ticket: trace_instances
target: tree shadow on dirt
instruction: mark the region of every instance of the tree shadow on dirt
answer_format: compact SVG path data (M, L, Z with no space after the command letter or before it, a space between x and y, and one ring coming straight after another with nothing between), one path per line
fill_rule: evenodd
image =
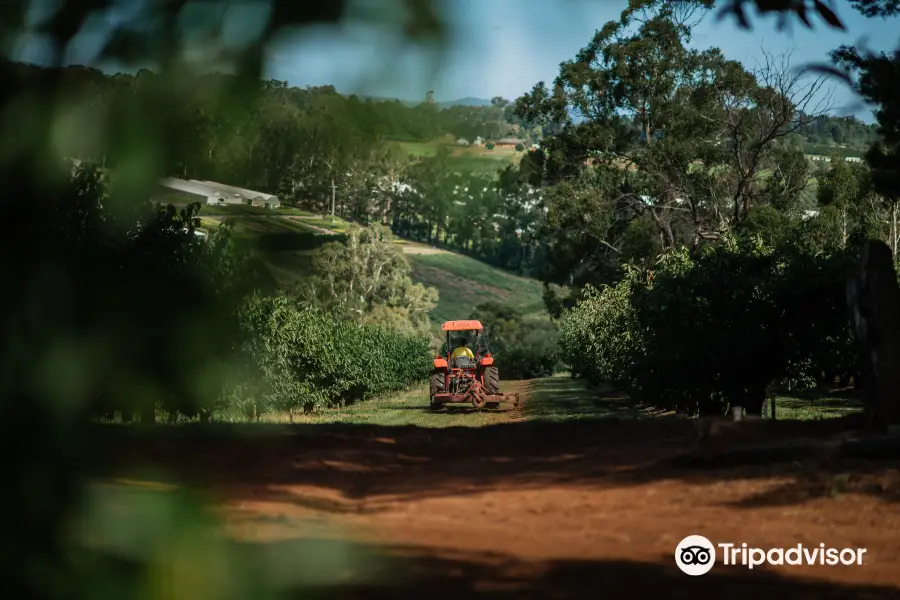
M843 598L900 598L900 590L884 586L842 584L829 581L814 581L758 569L751 571L744 567L716 565L709 574L698 577L687 576L677 569L671 555L660 555L658 563L645 563L620 560L563 560L530 562L500 554L445 551L404 546L366 546L364 552L374 559L368 574L371 583L352 583L336 586L296 587L288 597L295 598L387 599L424 598L431 600L470 598L505 600L587 598L603 596L649 598L758 598L761 594L781 598L814 598L824 600ZM293 541L265 545L270 555L291 556ZM307 540L302 544L309 549L311 543Z
M110 470L100 475L114 475L136 464L167 470L175 479L203 486L253 489L255 497L303 504L303 498L283 490L291 485L333 489L352 504L372 496L389 495L396 501L471 495L498 488L527 490L551 486L614 488L642 485L663 480L675 480L694 485L777 477L788 481L763 497L743 499L736 507L783 505L844 493L869 494L890 502L899 499L900 477L890 478L899 461L871 461L779 462L775 464L698 470L673 466L669 459L692 448L694 426L681 420L525 422L480 427L420 428L412 426L336 425L265 425L160 427L153 431L110 427L98 432ZM805 434L831 432L836 423L805 423ZM330 512L364 510L335 504ZM785 436L797 431L788 422L780 426ZM363 509L375 513L382 509L373 504Z
M351 506L371 496L389 495L396 501L470 495L497 488L526 490L552 486L617 488L674 479L693 485L777 477L788 481L763 496L745 498L734 507L785 505L845 493L869 494L890 502L900 498L900 478L890 479L898 461L794 460L782 454L769 464L695 470L670 460L691 451L697 438L693 421L674 417L649 418L611 390L590 390L568 378L545 379L524 405L528 420L475 427L433 428L360 424L196 424L150 428L99 426L95 437L109 470L100 475L112 474L131 465L148 465L167 470L178 479L203 485L253 489L254 496L304 505L305 498L283 491L288 486L310 486L335 490L351 504L330 503L330 512L379 512L379 506ZM790 440L800 437L826 438L846 430L853 418L771 422L766 425L767 441ZM411 405L386 409L425 410L429 407ZM541 403L542 394L554 401ZM309 498L316 507L322 502Z

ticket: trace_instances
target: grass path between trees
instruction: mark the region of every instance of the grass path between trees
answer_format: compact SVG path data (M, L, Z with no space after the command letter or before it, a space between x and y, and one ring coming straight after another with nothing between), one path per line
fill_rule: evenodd
M501 381L501 391L508 394L520 393L521 407L477 411L468 405L451 406L435 412L429 408L427 384L423 384L401 393L311 415L280 413L261 416L260 422L272 423L323 424L336 423L394 426L411 426L431 428L464 427L478 427L509 422L530 421L561 422L605 419L635 420L669 415L664 411L634 406L625 394L605 387L592 388L582 381L571 378L568 374L563 373L549 377L531 380ZM792 396L778 396L776 400L777 417L782 420L813 420L842 417L861 410L858 400L837 395L812 399Z

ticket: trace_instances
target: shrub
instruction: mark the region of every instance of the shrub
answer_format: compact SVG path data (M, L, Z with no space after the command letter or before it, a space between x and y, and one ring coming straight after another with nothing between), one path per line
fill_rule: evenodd
M853 253L849 251L812 252L796 243L786 243L776 249L757 236L729 237L693 256L684 248L665 255L656 262L651 277L641 278L632 270L618 285L601 289L586 288L584 297L562 320L561 352L574 373L596 383L603 381L623 386L639 401L679 411L708 414L724 411L728 404L742 405L755 413L761 406L767 385L777 381L812 382L822 370L855 371L855 356L843 299L844 275Z
M379 326L358 324L350 321L337 321L327 313L315 307L298 305L282 295L268 297L255 296L250 299L241 314L244 337L241 379L254 383L241 390L232 389L232 402L239 403L252 395L259 411L298 409L309 411L350 403L404 388L427 377L431 367L428 339L399 333Z
M495 147L494 143L490 142L489 141L486 145L485 143L485 148L490 151L492 151Z
M644 352L646 335L638 323L636 312L631 304L632 288L638 280L637 270L629 269L625 278L614 286L604 286L598 289L588 285L583 292L583 297L574 308L564 313L560 323L560 351L568 368L573 376L584 378L593 385L605 382L627 389L634 389L633 378L635 362Z
M515 147L515 150L519 152L525 151L524 150L524 145L521 143L517 143Z
M525 317L514 308L495 302L490 302L478 305L469 318L481 321L485 328L484 335L488 348L494 356L502 379L527 379L552 375L557 369L559 362L558 330L555 324L547 319Z

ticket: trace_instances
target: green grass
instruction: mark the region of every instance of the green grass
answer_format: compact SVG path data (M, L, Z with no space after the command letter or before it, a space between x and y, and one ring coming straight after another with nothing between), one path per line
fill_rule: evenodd
M847 158L848 157L863 157L865 154L865 150L848 148L841 148L834 146L819 144L803 144L803 149L806 154L811 155L815 155L830 156L836 153L840 156Z
M399 144L402 149L410 155L414 157L426 157L435 155L439 146L438 144L423 142L400 142Z
M335 231L339 233L344 233L349 229L350 223L337 217L333 219L329 216L325 216L321 218L310 216L306 216L299 219L302 223L307 223L314 226Z
M234 225L234 238L237 243L247 248L265 248L267 252L272 240L281 240L289 244L292 239L299 239L317 235L314 229L307 226L297 218L274 218L266 216L242 216L201 219L201 224L207 222L211 223L222 222L227 219ZM283 250L292 250L296 248L289 247L282 247Z
M330 409L311 414L279 412L260 414L259 423L332 424L360 424L390 426L412 426L425 428L480 427L513 421L554 422L567 422L583 420L635 420L671 417L671 413L633 405L624 393L605 387L592 388L581 380L572 379L567 373L552 376L528 381L501 381L501 390L508 394L519 393L523 402L519 411L507 405L499 410L475 411L470 405L455 405L435 412L429 408L427 385L421 384L404 391L345 407ZM862 410L859 401L846 397L829 397L810 400L793 396L778 396L776 416L778 420L808 420L837 418ZM237 423L250 421L249 417L233 409L216 413L215 421ZM159 422L166 422L167 416L160 413ZM181 423L193 420L181 418Z
M582 381L573 379L564 373L534 381L528 402L523 405L523 415L530 420L557 422L590 419L632 419L646 418L648 414L631 405L627 395L608 388L591 388Z
M445 251L432 254L406 254L411 264L413 281L439 289L439 304L429 317L436 326L447 320L468 318L478 304L492 300L506 303L528 315L546 315L542 297L543 287L537 280L517 276L470 257ZM276 218L269 214L246 211L231 215L201 215L201 225L211 231L226 219L234 224L235 239L241 245L254 251L255 257L262 262L279 286L290 287L302 281L308 269L310 254L317 246L332 240L329 236L319 234L312 226L328 229L340 233L345 233L351 224L336 217L333 222L330 216L317 217L307 213L301 216ZM417 244L394 238L398 246L412 246Z
M816 420L842 417L861 412L863 407L862 402L850 394L845 395L805 397L782 395L775 396L775 406L776 420Z
M291 207L281 207L274 209L268 209L264 207L257 207L246 205L239 205L235 204L231 205L225 205L216 206L202 205L200 212L200 216L313 216L310 212Z
M511 157L475 156L468 156L464 155L451 157L448 162L449 170L461 173L471 173L483 175L492 175L502 170L515 162Z
M448 320L469 318L476 305L489 301L499 301L518 309L527 314L541 313L545 310L542 298L542 284L536 280L517 276L468 257L447 252L433 254L413 254L407 255L413 268L413 278L416 282L437 288L439 292L438 306L430 315L433 322L438 324Z
M238 246L251 252L252 256L263 264L277 286L283 288L292 287L302 281L308 270L310 256L315 248L336 238L324 235L312 228L304 217L276 217L269 215L239 214L234 216L201 216L201 227L211 231L228 219L234 226L234 240Z
M485 174L491 174L519 161L525 153L509 149L500 149L488 150L483 147L474 147L458 146L452 141L445 137L431 142L400 142L401 148L408 154L416 159L434 156L441 147L445 148L452 154L449 158L449 167L452 171Z
M512 418L518 421L525 420L560 422L583 419L635 419L645 417L644 413L630 406L625 395L605 389L590 389L585 383L564 374L530 381L501 381L501 391L508 394L519 393L523 403L520 412L508 407L497 410L476 411L469 405L451 406L435 412L429 408L427 385L423 384L403 392L341 408L329 409L317 414L304 415L279 412L260 415L259 421L265 423L329 424L340 423L392 426L413 426L427 428L466 427L480 427L508 421ZM247 422L246 416L231 412L218 415L217 420L229 422Z
M280 423L325 424L344 423L389 426L413 426L427 428L462 427L479 427L508 420L510 416L509 409L476 411L470 405L462 405L437 411L430 410L427 385L423 384L405 391L382 398L361 402L350 406L326 410L320 413L307 415L297 414L292 417L289 413L280 412L261 415L258 421L266 423ZM501 382L501 390L505 393L523 393L528 384L518 381ZM223 413L216 419L228 422L244 422L248 420L245 416L234 413Z
M470 257L444 251L433 254L406 254L412 267L412 278L415 282L437 288L439 292L439 304L430 316L433 323L437 325L447 320L467 318L478 304L492 300L504 302L530 315L546 314L542 298L542 285L536 280L517 276ZM248 214L231 218L238 241L252 247L262 245L261 237L282 238L309 236L316 233L306 225L312 225L343 233L351 224L338 218L333 223L329 216L318 218L307 216L279 219ZM265 245L257 255L266 265L273 277L282 285L293 285L303 278L312 248L272 248ZM205 227L214 228L221 218L207 217L202 220ZM416 245L405 240L395 239L399 246ZM319 244L329 241L328 236L315 236Z

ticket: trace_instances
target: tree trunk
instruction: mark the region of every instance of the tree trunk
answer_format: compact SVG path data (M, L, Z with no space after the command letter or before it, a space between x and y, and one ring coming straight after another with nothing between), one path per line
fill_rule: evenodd
M762 410L766 398L765 394L766 390L766 385L754 385L738 393L734 394L734 398L729 398L729 402L732 407L739 406L743 407L748 416L762 416Z
M745 403L746 414L754 416L762 416L762 409L765 402L765 386L759 386L748 391Z
M863 376L865 383L866 424L868 428L885 431L896 420L898 396L900 388L900 357L897 326L900 303L900 290L893 264L892 250L881 241L871 240L859 264L859 269L848 281L848 305L851 310L855 336L864 355L863 366Z
M657 214L655 210L650 209L649 212L652 219L658 228L665 248L671 249L675 249L676 246L674 234L671 228L671 224L663 221L661 217Z
M846 247L848 239L847 222L847 211L846 207L841 210L841 245L842 249Z
M336 188L334 178L332 177L331 182L332 194L331 211L331 215L333 221L335 214Z
M898 237L897 226L897 202L891 202L890 207L890 222L891 244L892 255L895 261L896 261L898 253L897 244Z

